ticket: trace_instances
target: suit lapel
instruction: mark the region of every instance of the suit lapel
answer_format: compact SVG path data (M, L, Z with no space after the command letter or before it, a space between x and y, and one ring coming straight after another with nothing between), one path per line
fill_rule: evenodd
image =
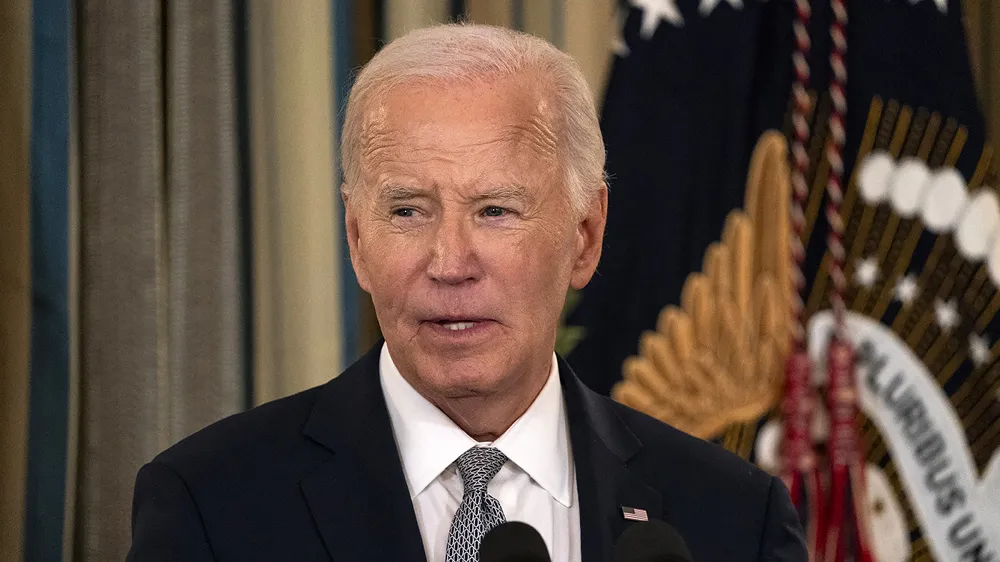
M570 434L577 475L577 488L580 505L580 531L583 562L598 562L611 560L614 544L630 522L623 518L622 506L646 510L650 519L660 518L662 513L662 497L627 468L627 462L642 449L642 444L616 414L606 399L597 395L585 387L573 373L566 362L560 358L559 365L570 428Z
M301 480L301 488L328 552L335 561L425 560L423 545L395 442L378 375L379 345L323 389L302 432L331 452L332 456ZM559 366L575 462L580 513L582 562L610 561L615 541L630 523L623 518L622 506L645 509L651 519L662 517L662 496L627 469L627 462L640 451L643 445L621 420L606 399L587 389L560 357Z
M334 561L425 560L423 545L395 442L378 375L378 346L324 388L303 430L304 434L331 451L333 455L301 481L301 488L326 547Z

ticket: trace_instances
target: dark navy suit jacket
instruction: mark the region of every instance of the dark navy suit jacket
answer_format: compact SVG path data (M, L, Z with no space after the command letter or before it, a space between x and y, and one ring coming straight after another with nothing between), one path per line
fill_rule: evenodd
M379 380L379 350L377 346L341 375L324 385L227 418L187 438L155 458L139 471L134 495L132 548L127 560L240 561L266 560L358 562L363 561L424 561L424 551ZM807 558L802 532L784 485L777 479L715 445L696 439L587 389L560 358L559 368L577 473L583 562L610 561L615 540L632 522L623 519L621 506L640 508L674 526L684 538L696 562L759 561L805 562Z

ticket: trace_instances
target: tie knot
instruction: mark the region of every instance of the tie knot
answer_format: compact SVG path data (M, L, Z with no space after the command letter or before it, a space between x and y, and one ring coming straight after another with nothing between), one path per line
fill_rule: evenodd
M459 473L463 481L465 493L485 491L489 483L496 475L508 459L500 450L490 447L474 447L461 454L456 462Z

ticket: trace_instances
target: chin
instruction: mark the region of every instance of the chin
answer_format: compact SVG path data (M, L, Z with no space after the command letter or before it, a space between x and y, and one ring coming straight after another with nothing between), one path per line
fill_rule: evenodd
M510 377L507 372L508 366L498 364L485 358L464 358L456 360L445 360L433 361L433 365L426 365L418 374L421 380L437 394L450 398L468 397L492 394L502 389L509 381Z

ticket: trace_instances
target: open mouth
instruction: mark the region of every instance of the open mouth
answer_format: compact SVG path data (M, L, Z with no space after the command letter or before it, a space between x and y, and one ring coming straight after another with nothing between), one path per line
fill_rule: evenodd
M463 331L471 328L475 326L478 322L470 321L450 322L442 321L437 323L450 331Z
M480 317L457 316L450 316L430 317L423 321L422 325L427 331L422 333L437 345L462 347L482 344L486 342L495 334L493 330L497 323L493 319Z
M437 330L449 333L476 332L490 324L491 320L487 318L467 316L445 316L428 318L425 322L433 327Z

